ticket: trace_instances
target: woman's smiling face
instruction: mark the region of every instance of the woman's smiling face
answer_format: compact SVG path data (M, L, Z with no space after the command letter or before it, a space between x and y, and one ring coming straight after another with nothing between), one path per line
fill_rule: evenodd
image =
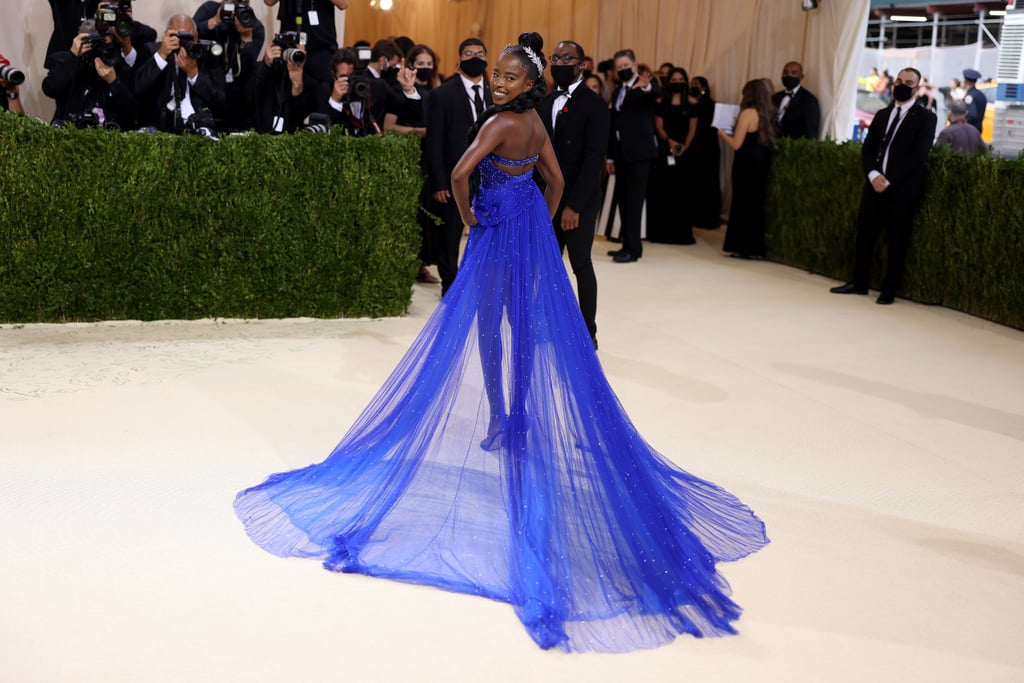
M502 105L506 104L522 93L531 91L534 86L534 81L528 78L527 71L520 58L512 54L504 53L498 59L491 77L491 88L493 100L496 105Z

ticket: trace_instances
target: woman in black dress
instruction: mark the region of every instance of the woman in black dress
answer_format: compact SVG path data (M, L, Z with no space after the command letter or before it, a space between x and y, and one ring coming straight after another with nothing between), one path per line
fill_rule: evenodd
M723 249L732 256L743 258L764 258L766 225L765 214L765 201L770 160L768 145L774 137L773 112L769 90L762 78L747 82L742 91L741 107L732 136L719 129L719 135L735 152L732 174L732 184L733 192L727 232Z
M652 242L679 244L695 244L689 214L684 155L695 139L697 124L688 99L689 80L685 70L675 66L669 73L667 87L655 110L655 129L659 139L659 155L650 175L647 198L647 239Z
M721 153L716 129L712 127L715 105L707 80L698 75L690 81L690 101L696 125L696 134L685 154L683 166L685 171L691 223L693 227L712 229L719 228L722 204L720 176Z

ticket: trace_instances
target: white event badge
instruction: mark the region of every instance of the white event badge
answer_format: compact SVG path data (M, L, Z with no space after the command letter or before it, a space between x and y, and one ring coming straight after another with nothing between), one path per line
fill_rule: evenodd
M315 10L310 10L307 15L309 22L310 26L318 26L319 24L318 12Z

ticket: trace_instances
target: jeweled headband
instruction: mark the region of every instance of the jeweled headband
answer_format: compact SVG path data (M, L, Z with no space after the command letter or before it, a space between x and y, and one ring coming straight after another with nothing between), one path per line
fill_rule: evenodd
M543 64L539 56L529 47L525 45L517 45L521 47L537 68L539 74L544 71ZM508 44L505 49L506 53L515 46Z

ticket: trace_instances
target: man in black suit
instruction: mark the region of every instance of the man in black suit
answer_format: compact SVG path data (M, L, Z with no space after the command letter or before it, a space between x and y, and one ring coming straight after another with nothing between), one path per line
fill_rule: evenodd
M207 123L210 119L222 117L226 103L223 64L207 52L197 58L189 55L187 49L182 47L179 33L187 33L196 39L197 33L193 19L186 15L175 15L169 20L161 42L149 46L152 55L135 69L135 91L140 103L140 121L142 125L168 132L183 133L191 121Z
M776 128L779 136L794 139L803 138L818 139L820 126L820 109L817 97L801 85L804 76L802 65L797 62L789 62L784 66L781 79L785 89L774 94L771 100L776 110Z
M879 233L884 229L887 233L888 245L887 271L877 303L885 305L892 304L902 279L905 261L910 242L912 225L925 190L926 166L937 123L935 113L915 104L914 94L922 77L916 69L906 68L899 72L894 83L892 104L875 115L862 148L862 164L868 180L863 192L857 228L856 257L852 281L829 290L837 294L867 294L874 249Z
M489 87L483 74L486 69L486 48L480 39L472 38L463 41L459 48L460 62L456 75L429 93L424 106L426 113L426 133L424 141L424 153L428 174L428 182L434 203L431 211L442 218L443 223L438 227L435 256L442 283L442 296L451 287L457 273L459 248L464 227L457 207L451 193L451 172L468 146L468 132L485 109L493 104Z
M602 199L600 177L609 135L610 117L607 105L601 97L582 84L584 49L575 41L561 41L550 56L551 74L558 88L545 98L539 110L551 138L554 151L565 182L565 190L553 219L553 224L560 249L568 251L570 263L576 279L581 311L596 348L597 344L596 331L597 283L591 256L596 222Z
M608 172L616 176L616 191L622 226L622 249L608 252L616 263L636 262L642 255L641 228L643 208L651 166L658 153L657 139L654 126L654 109L661 92L656 80L650 72L638 73L635 55L631 49L617 51L614 57L616 71L620 85L614 93L612 101Z

